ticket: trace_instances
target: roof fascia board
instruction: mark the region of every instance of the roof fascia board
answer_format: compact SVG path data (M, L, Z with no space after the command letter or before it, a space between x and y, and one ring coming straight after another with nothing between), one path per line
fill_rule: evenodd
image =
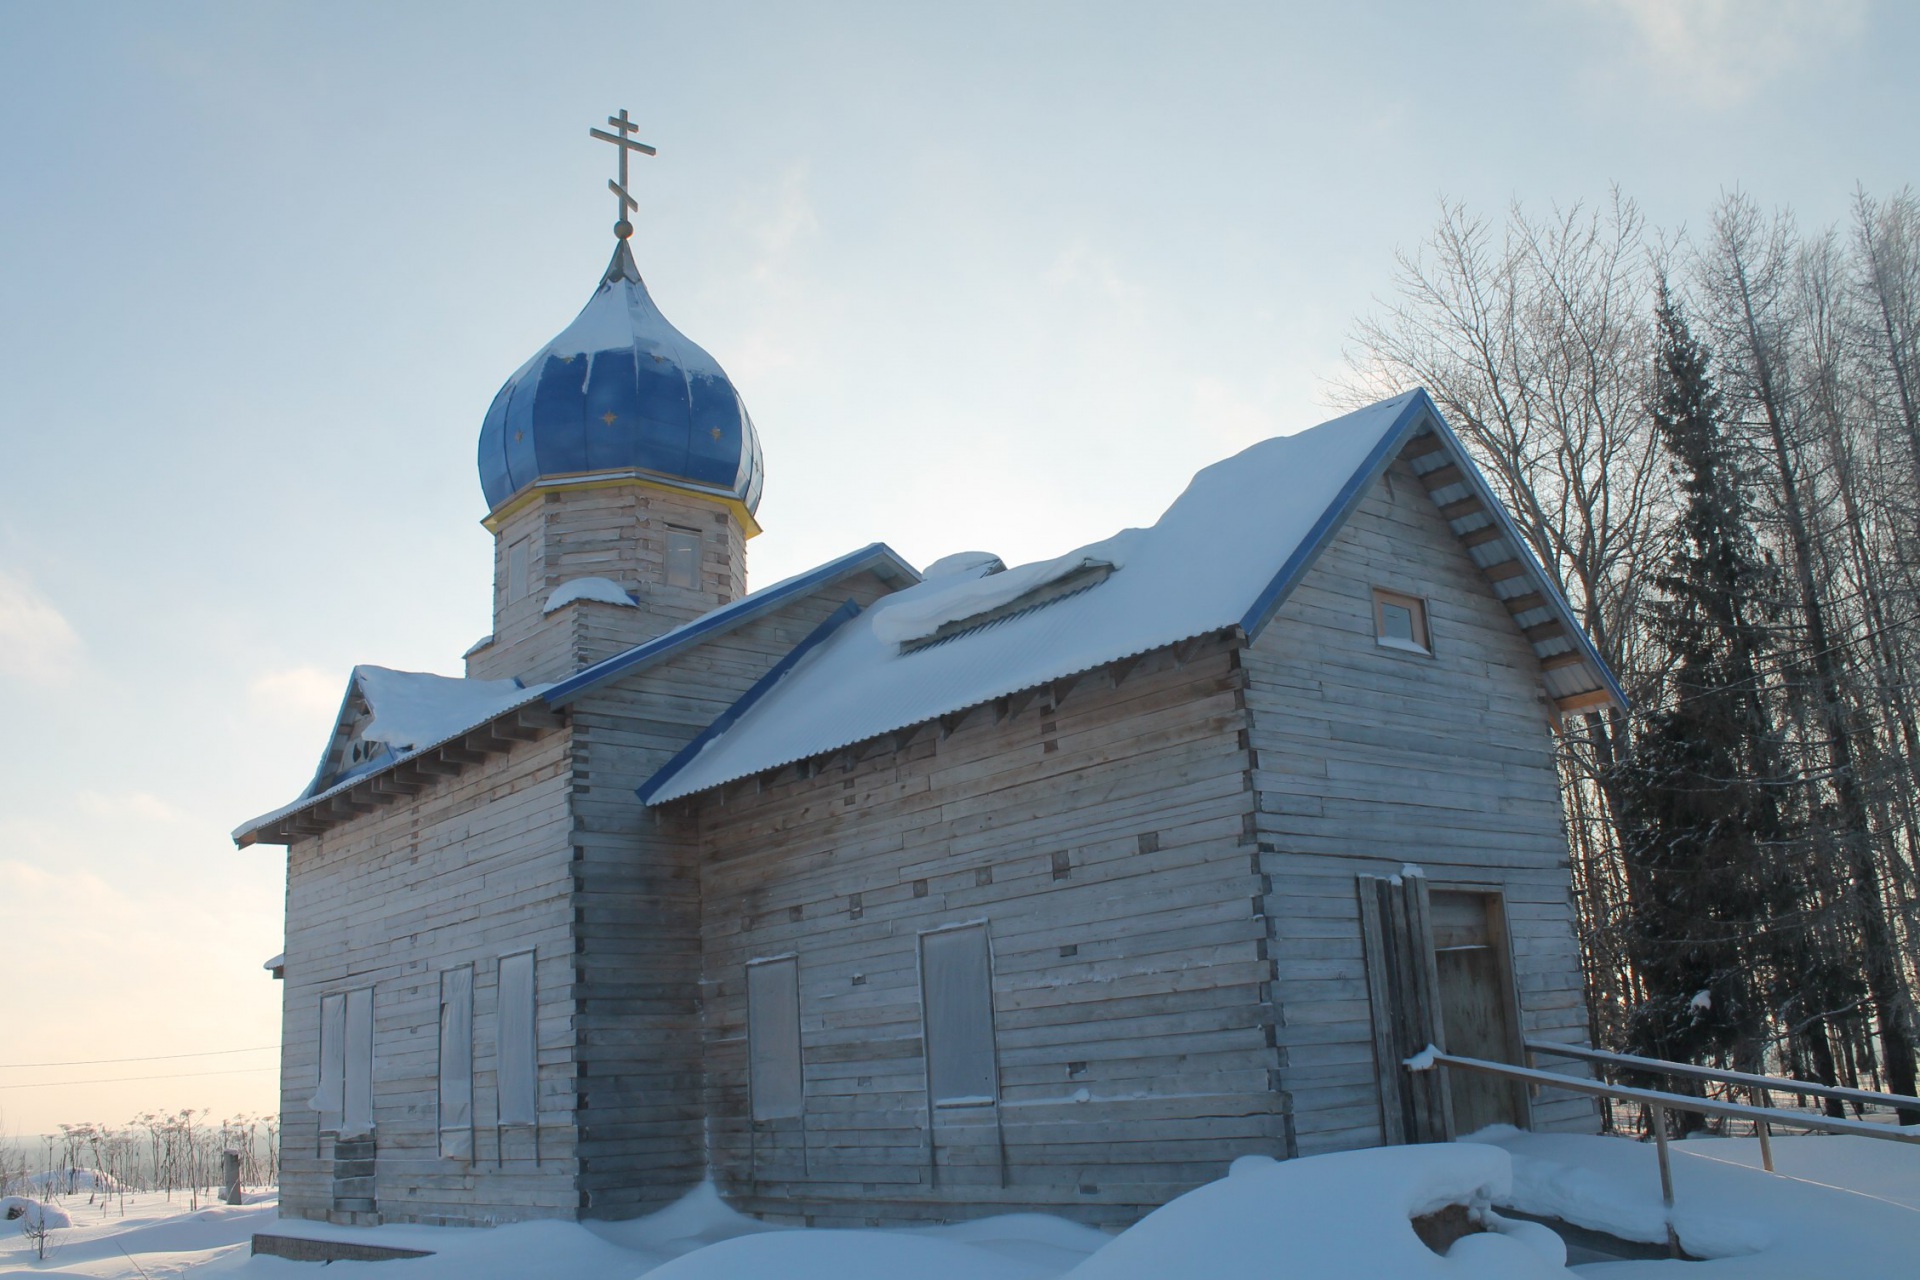
M842 626L862 611L857 602L849 598L747 690L740 698L695 737L635 792L644 805L651 805L655 796L712 741L725 732L782 679L808 653L824 642Z
M1446 445L1452 462L1461 470L1466 484L1485 508L1512 548L1541 595L1568 635L1599 676L1604 686L1622 711L1628 710L1630 705L1613 672L1594 646L1588 633L1575 616L1561 589L1544 568L1504 504L1500 502L1459 438L1435 408L1432 415L1435 433Z
M728 612L724 607L671 632L588 667L558 683L545 694L550 706L561 707L610 681L665 660L697 644L734 629L816 591L827 589L859 572L877 567L891 568L914 583L921 579L917 571L883 542L875 542L817 567L769 590L749 606Z
M379 767L337 782L320 792L308 792L289 804L250 820L234 830L230 835L237 846L243 848L257 842L258 833L392 771L402 765L462 739L478 730L492 725L541 701L542 692L530 691L527 697L489 715L484 719L436 741L391 757Z
M1250 643L1261 633L1396 456L1404 443L1426 417L1439 422L1439 413L1424 389L1416 389L1400 416L1376 444L1242 618L1239 625Z

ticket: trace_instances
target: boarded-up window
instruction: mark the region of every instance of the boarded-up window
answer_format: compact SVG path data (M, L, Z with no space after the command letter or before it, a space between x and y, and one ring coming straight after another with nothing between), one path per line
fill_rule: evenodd
M929 1094L935 1106L987 1105L996 1102L997 1092L991 980L991 964L986 925L977 924L921 934L921 969L924 1027Z
M523 538L510 544L507 551L507 580L506 595L509 602L516 601L528 593L530 558L530 539Z
M529 1126L536 1123L535 976L533 952L525 952L503 957L499 963L497 1064L498 1124Z
M319 1125L322 1132L338 1132L341 1122L345 1052L346 998L344 994L331 994L321 998L316 1090L309 1102L310 1108L320 1113Z
M693 588L699 586L699 565L701 550L701 537L697 531L669 527L666 536L666 580L669 586Z
M757 1120L799 1116L804 1109L804 1086L801 1047L796 959L792 956L749 963L747 970L749 1056L752 1115Z
M438 1087L438 1124L441 1156L449 1158L471 1159L473 1154L472 1019L473 970L469 965L441 973L440 1025Z
M373 993L370 987L345 993L345 1052L342 1117L339 1132L342 1137L357 1137L372 1133L374 1125L373 1096Z

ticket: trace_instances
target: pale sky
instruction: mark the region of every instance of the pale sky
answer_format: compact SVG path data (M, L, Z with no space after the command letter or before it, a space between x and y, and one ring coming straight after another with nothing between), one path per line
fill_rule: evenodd
M501 382L584 305L612 248L611 155L585 131L624 105L661 154L636 166L636 254L657 303L733 375L765 441L768 481L749 573L761 585L876 538L918 563L967 547L1031 560L1154 518L1194 470L1255 440L1322 420L1352 322L1389 289L1393 251L1421 240L1443 195L1484 210L1602 200L1617 183L1660 225L1696 224L1735 185L1818 226L1842 218L1856 183L1883 194L1915 180L1920 5L1866 0L1541 0L1537 3L1275 4L36 4L0 0L0 683L13 727L0 746L0 1135L190 1106L225 1114L272 1110L280 990L259 965L280 948L284 854L233 848L226 832L306 784L353 662L458 673L458 655L488 628L489 543L474 456L482 415ZM157 1059L23 1070L21 1063Z

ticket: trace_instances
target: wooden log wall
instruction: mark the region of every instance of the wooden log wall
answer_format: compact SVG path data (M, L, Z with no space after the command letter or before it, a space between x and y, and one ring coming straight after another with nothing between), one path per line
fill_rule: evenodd
M1267 1002L1268 965L1242 731L1246 717L1235 647L1220 641L1177 661L1170 651L1148 657L1115 687L1108 672L1089 675L1054 705L1052 694L978 710L949 733L931 725L905 743L713 792L700 800L708 1095L713 1173L731 1201L752 1212L819 1223L956 1218L1032 1207L1096 1222L1122 1223L1223 1171L1241 1153L1286 1154L1288 1143ZM1001 1098L999 1106L941 1110L930 1132L922 1055L917 932L985 919L992 941ZM752 1121L747 1081L745 969L750 959L797 953L807 1113L801 1120Z
M1383 1131L1355 882L1356 874L1393 875L1409 862L1422 868L1432 885L1491 886L1504 894L1525 1035L1585 1044L1587 1028L1576 946L1568 853L1538 660L1405 463L1394 464L1246 656L1260 863L1272 886L1271 922L1282 1086L1291 1094L1301 1154L1379 1143ZM1375 642L1372 597L1375 586L1423 598L1428 603L1432 656L1384 648ZM1565 1092L1536 1098L1532 1115L1538 1128L1592 1130L1597 1118L1590 1100Z
M651 1211L682 1195L707 1177L700 1004L700 886L693 830L645 809L633 792L849 597L867 605L889 589L871 574L861 574L580 699L571 709L575 798L569 845L573 862L574 992L578 1009L580 1202L582 1215L618 1218Z
M590 662L617 653L693 619L745 593L745 538L738 523L722 503L656 487L632 483L551 491L510 517L496 533L493 641L468 655L467 675L487 679L517 676L529 682L558 680ZM634 611L608 605L573 606L549 616L541 612L552 590L570 580L591 576L612 579L641 602ZM695 589L668 585L664 568L668 526L698 530L702 536L700 583ZM508 600L508 550L523 538L529 542L528 589L521 598Z
M316 1086L320 999L324 993L373 988L376 1195L384 1219L444 1223L489 1223L500 1217L572 1216L576 1206L572 1126L575 1031L569 987L572 975L567 827L571 764L567 730L561 729L467 768L408 801L397 801L289 847L281 1095L283 1125L282 1214L324 1219L332 1205L333 1139L319 1134L319 1115L307 1106ZM536 947L539 1110L538 1164L532 1130L508 1131L503 1149L495 1134L498 958ZM437 1102L440 972L468 963L474 967L474 1108L477 1130L474 1162L439 1157Z

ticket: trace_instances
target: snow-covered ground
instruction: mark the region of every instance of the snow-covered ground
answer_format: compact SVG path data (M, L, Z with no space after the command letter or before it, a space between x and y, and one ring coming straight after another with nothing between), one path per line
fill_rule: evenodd
M1872 1280L1920 1275L1920 1148L1849 1137L1776 1137L1777 1177L1764 1174L1752 1140L1697 1140L1675 1145L1676 1225L1684 1245L1707 1262L1627 1261L1566 1268L1561 1242L1545 1228L1486 1212L1489 1202L1652 1243L1666 1240L1654 1150L1625 1140L1494 1131L1460 1144L1355 1152L1282 1163L1252 1157L1237 1164L1230 1176L1181 1198L1115 1238L1044 1215L1015 1215L938 1228L846 1231L772 1228L732 1213L706 1188L652 1218L613 1224L530 1223L479 1231L394 1225L366 1231L278 1221L274 1200L191 1212L154 1194L90 1205L83 1194L59 1202L74 1225L53 1232L50 1258L38 1263L16 1222L0 1223L0 1274L131 1280L184 1276L284 1280L318 1276L317 1265L248 1255L254 1231L279 1231L433 1250L431 1258L331 1265L328 1277L371 1273L375 1280L635 1280L1120 1280L1426 1280L1528 1280L1575 1275L1601 1280L1738 1277L1742 1280ZM1491 1230L1462 1238L1442 1257L1417 1239L1410 1218L1455 1203L1471 1205Z

